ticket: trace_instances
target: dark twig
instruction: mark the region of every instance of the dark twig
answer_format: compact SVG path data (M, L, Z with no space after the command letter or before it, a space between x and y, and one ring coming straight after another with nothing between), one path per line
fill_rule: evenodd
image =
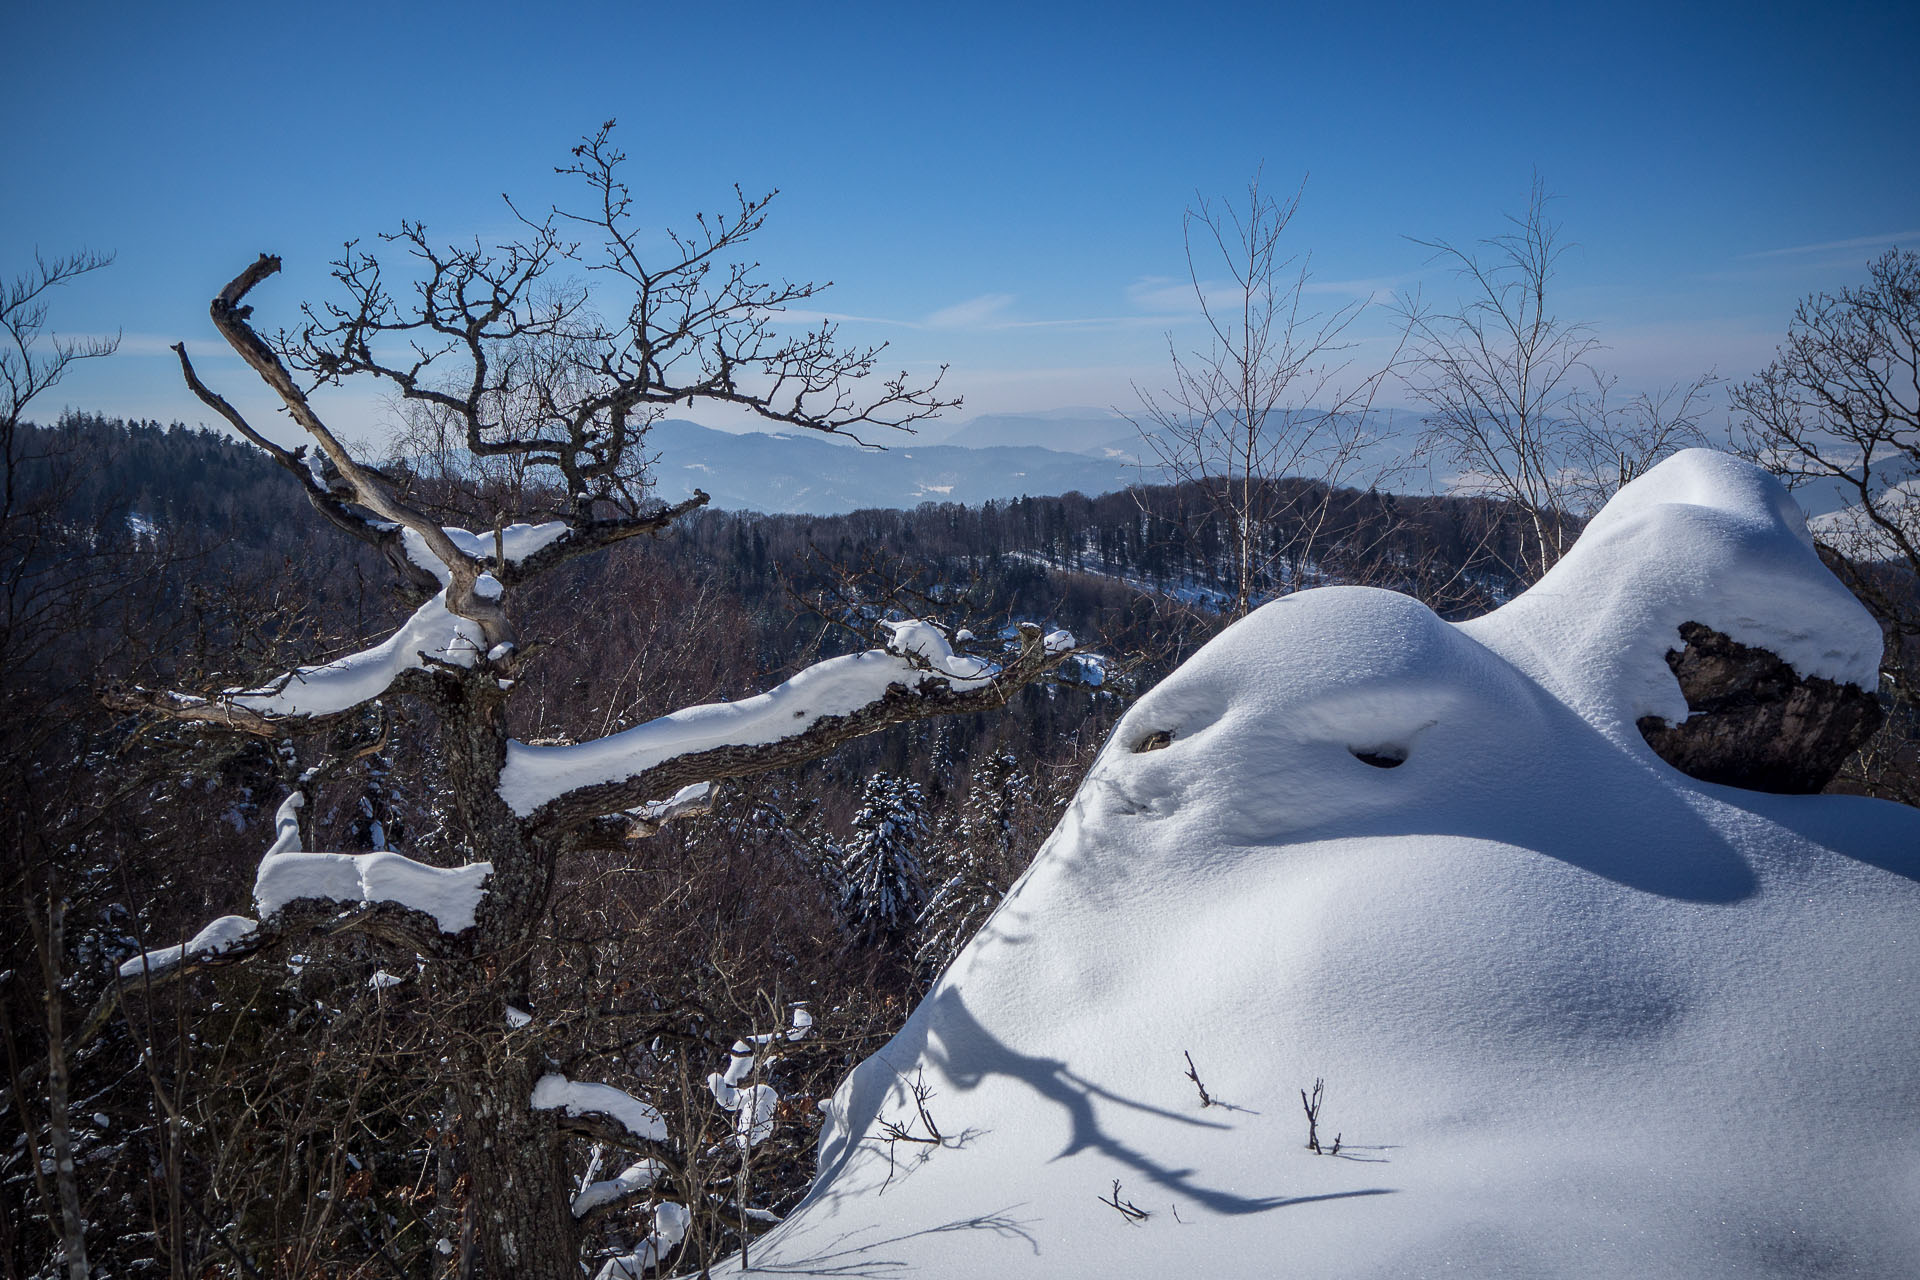
M1317 1133L1317 1124L1323 1100L1324 1080L1316 1077L1309 1097L1307 1090L1301 1090L1301 1098L1308 1125L1306 1148L1316 1154L1324 1154Z
M1197 1070L1191 1056L1190 1051L1182 1051L1187 1063L1186 1076L1193 1082L1198 1092L1203 1109L1214 1105L1215 1101L1211 1096L1198 1075Z
M1150 1217L1150 1213L1121 1196L1121 1182L1116 1178L1112 1184L1112 1191L1108 1197L1095 1197L1102 1203L1107 1204L1114 1208L1131 1224L1136 1225Z

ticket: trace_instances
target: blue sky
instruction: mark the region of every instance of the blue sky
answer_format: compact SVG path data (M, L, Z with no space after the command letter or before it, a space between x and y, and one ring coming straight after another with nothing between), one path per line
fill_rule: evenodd
M479 4L437 6L14 5L4 22L16 126L1 133L0 269L80 246L117 252L117 264L57 299L56 324L70 332L125 331L122 354L74 373L53 399L110 412L203 421L164 348L184 337L216 384L266 416L237 362L220 359L204 301L260 250L282 254L288 274L255 296L262 322L291 322L298 299L325 293L325 264L342 243L416 217L449 238L503 230L502 192L535 207L570 194L550 171L580 134L617 117L645 221L672 224L723 205L732 187L782 191L756 256L778 274L837 282L820 301L857 340L890 340L894 362L915 369L946 364L971 413L1134 403L1129 383L1162 380L1167 336L1192 338L1191 318L1164 286L1184 280L1180 214L1196 195L1231 195L1262 165L1270 188L1307 184L1291 233L1327 304L1414 287L1443 302L1454 285L1407 236L1465 241L1498 232L1539 171L1575 252L1564 261L1558 311L1593 324L1625 386L1650 386L1710 369L1741 377L1766 359L1801 295L1852 281L1887 243L1919 245L1920 5L1614 5L652 5ZM385 409L362 394L339 398L332 412L369 431ZM1383 307L1361 323L1363 357L1391 328Z

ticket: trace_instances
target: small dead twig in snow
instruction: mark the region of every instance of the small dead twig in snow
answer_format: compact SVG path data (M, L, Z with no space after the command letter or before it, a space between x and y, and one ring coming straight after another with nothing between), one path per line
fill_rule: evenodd
M1189 1051L1182 1051L1187 1063L1186 1075L1194 1084L1198 1092L1203 1109L1214 1105L1215 1101L1210 1095L1199 1077Z
M1324 1082L1323 1078L1316 1078L1313 1084L1310 1098L1306 1090L1301 1090L1301 1098L1307 1119L1308 1129L1306 1148L1316 1154L1324 1154L1317 1135L1317 1124L1323 1100Z
M1150 1217L1150 1212L1141 1209L1130 1201L1123 1199L1121 1195L1121 1181L1114 1179L1111 1194L1107 1197L1095 1197L1101 1202L1109 1205L1117 1210L1131 1224L1136 1225Z

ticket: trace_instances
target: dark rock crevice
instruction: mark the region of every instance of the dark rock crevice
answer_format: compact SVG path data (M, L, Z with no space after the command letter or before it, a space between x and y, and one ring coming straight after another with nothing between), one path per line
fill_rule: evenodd
M1774 793L1807 794L1822 791L1853 752L1878 728L1885 715L1873 692L1818 677L1803 679L1785 662L1767 650L1744 645L1698 622L1686 622L1678 629L1683 645L1665 656L1680 685L1692 714L1678 725L1653 716L1641 717L1637 726L1655 752L1681 772L1704 781Z

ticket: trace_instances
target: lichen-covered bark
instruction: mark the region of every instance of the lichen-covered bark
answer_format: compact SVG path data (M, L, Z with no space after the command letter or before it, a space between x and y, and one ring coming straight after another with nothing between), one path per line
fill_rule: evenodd
M1872 692L1817 677L1804 679L1772 652L1742 644L1702 624L1688 621L1679 628L1683 646L1668 653L1667 660L1685 695L1692 714L1678 725L1650 715L1639 720L1638 728L1657 754L1682 772L1701 780L1755 790L1787 794L1817 794L1831 781L1849 756L1876 730L1885 715Z

